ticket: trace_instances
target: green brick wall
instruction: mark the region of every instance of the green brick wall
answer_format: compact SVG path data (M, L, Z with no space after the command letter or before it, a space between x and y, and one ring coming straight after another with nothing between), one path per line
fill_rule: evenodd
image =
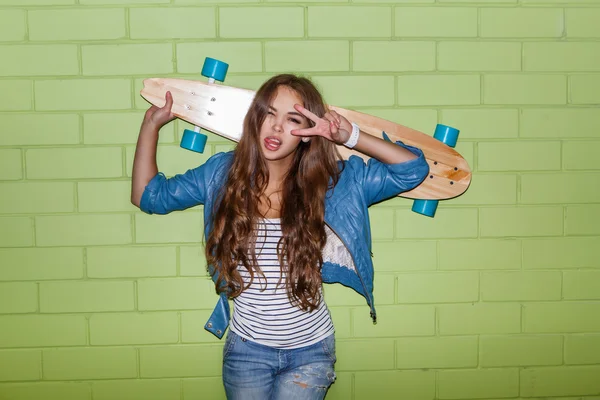
M337 328L338 378L327 398L331 400L393 399L422 400L515 399L600 400L600 125L600 2L593 0L344 0L298 2L293 0L0 0L0 400L162 400L225 399L220 380L221 343L202 328L217 299L205 271L201 245L203 220L200 207L167 216L146 216L129 203L131 167L137 133L147 103L138 95L144 77L173 76L198 79L204 57L211 56L231 63L227 84L255 89L271 74L292 71L312 76L330 103L367 112L431 133L437 122L461 128L460 150L474 170L472 186L462 197L442 203L434 220L411 213L408 199L394 198L371 209L378 325L372 325L364 299L340 285L326 286L326 296ZM193 154L177 147L186 124L178 120L162 130L158 158L162 170L170 175L203 163L209 155L232 146L212 134L206 154Z

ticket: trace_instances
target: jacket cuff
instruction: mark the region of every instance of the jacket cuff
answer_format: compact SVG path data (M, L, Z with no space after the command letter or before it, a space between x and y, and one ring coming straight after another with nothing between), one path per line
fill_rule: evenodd
M166 180L164 174L159 172L158 174L153 177L145 188L141 198L140 205L140 210L148 214L153 214L154 206L159 188L162 182Z

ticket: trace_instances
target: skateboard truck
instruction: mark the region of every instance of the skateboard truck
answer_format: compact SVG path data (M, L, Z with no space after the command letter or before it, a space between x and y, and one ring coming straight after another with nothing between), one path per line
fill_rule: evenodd
M209 57L206 57L202 68L201 75L207 77L209 84L214 84L215 80L223 82L227 73L229 64ZM180 147L199 153L203 153L207 139L206 135L200 132L200 128L196 125L193 130L185 129L180 143Z
M458 139L459 131L458 129L445 125L437 124L433 137L450 147L454 148ZM430 217L434 217L439 201L440 200L428 200L418 199L413 201L412 211Z

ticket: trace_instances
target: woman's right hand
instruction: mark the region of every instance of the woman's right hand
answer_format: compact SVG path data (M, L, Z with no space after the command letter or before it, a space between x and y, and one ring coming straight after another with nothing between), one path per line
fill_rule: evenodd
M146 112L144 117L143 124L154 129L159 130L166 124L176 118L172 111L173 100L171 92L167 91L165 96L166 102L163 107L159 107L152 105Z

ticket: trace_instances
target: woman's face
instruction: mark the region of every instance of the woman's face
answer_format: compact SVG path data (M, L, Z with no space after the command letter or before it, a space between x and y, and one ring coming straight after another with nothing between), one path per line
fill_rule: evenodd
M261 127L259 137L259 144L263 155L270 169L271 168L281 168L286 171L290 166L301 138L290 134L290 131L309 127L308 119L294 109L294 104L298 104L303 105L303 102L296 92L285 86L279 86L276 94L272 102L269 106L268 113Z

